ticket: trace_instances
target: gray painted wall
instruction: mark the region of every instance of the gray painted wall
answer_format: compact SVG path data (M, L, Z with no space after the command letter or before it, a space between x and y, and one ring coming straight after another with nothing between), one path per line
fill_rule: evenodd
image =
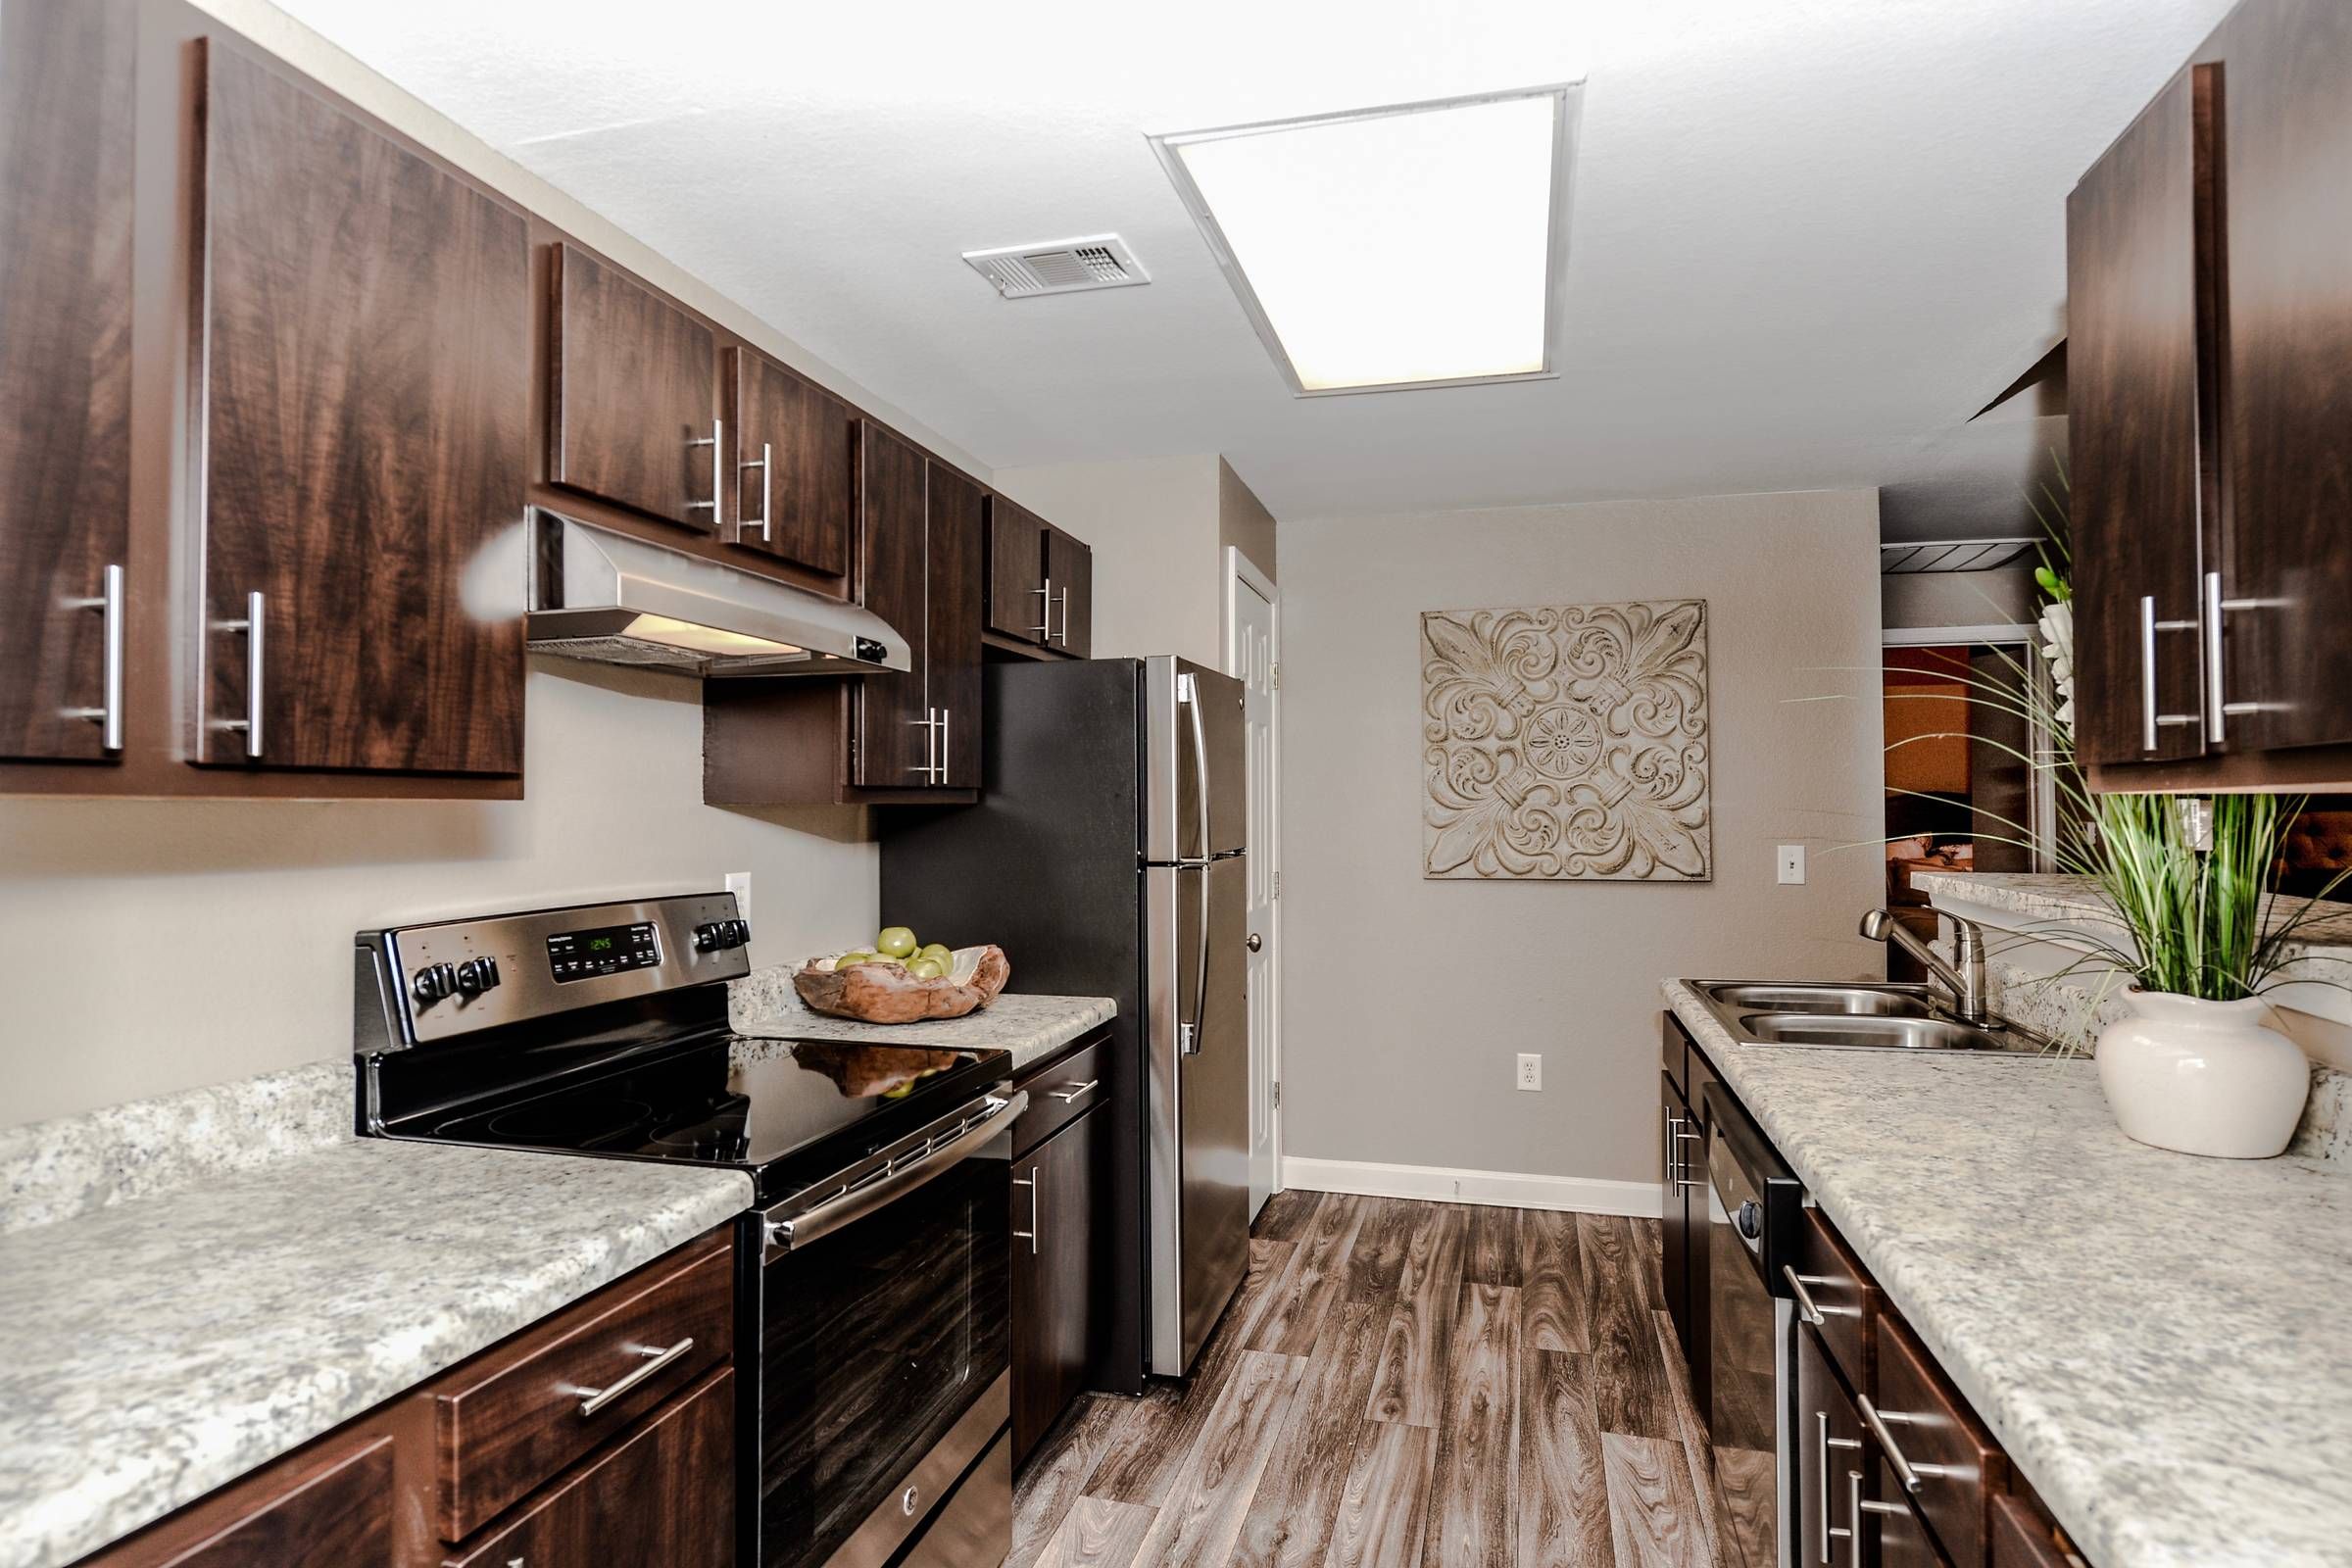
M1285 1155L1635 1181L1654 1180L1660 976L1883 976L1882 951L1854 935L1858 915L1881 898L1882 786L1877 504L1866 490L1296 521L1282 523ZM1418 622L1419 612L1668 597L1709 600L1715 878L1710 884L1477 884L1422 879ZM1807 885L1775 884L1775 845L1809 846ZM1513 1057L1529 1050L1544 1055L1544 1091L1513 1089Z

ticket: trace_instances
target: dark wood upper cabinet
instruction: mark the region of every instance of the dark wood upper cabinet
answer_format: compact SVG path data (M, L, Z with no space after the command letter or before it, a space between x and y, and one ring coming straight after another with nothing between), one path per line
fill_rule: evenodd
M2179 74L2080 182L2069 199L2068 387L2077 617L2077 750L2086 763L2196 758L2204 748L2200 686L2200 519L2215 489L2200 334L2209 327L2210 258L2199 241L2200 175L2210 169L2209 120L2200 114L2203 76L2195 69Z
M528 478L528 248L525 219L282 76L226 47L203 46L195 509L203 548L191 752L199 761L296 768L510 775L521 769L523 681L520 564L489 548L519 521Z
M939 729L937 784L955 788L978 788L981 782L982 653L985 505L983 489L963 475L935 463L929 466L927 508L927 699Z
M906 637L912 655L909 671L862 676L855 692L855 740L849 781L862 788L901 789L923 787L934 780L936 737L925 688L928 617L927 593L926 514L929 463L921 452L882 426L868 421L861 432L859 576L864 607Z
M2216 687L2223 706L2218 734L2232 749L2263 750L2352 742L2352 8L2337 0L2250 0L2236 9L2216 36L2227 258L2226 510L2216 568L2224 633Z
M633 278L569 244L553 250L547 474L550 482L677 524L714 533L719 527L734 460L716 412L718 343L710 328Z
M1023 642L1043 644L1049 630L1044 581L1047 523L1026 509L998 494L988 502L988 562L986 626L991 633Z
M123 0L12 0L0 5L0 758L107 760L122 747L122 642L128 573L134 7Z
M1053 590L1053 624L1046 644L1058 651L1079 658L1091 657L1092 580L1092 548L1057 527L1049 526L1046 533L1045 575Z
M857 507L858 416L845 403L802 377L746 348L731 349L734 416L731 436L738 501L729 533L735 543L827 576L846 577L850 568L850 542Z

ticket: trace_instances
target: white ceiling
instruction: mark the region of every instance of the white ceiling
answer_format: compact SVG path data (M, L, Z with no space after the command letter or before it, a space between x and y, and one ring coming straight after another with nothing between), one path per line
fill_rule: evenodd
M794 4L682 0L278 0L285 10L995 466L1217 450L1281 516L1598 498L1775 490L1897 482L2063 333L2065 192L2227 9L2230 0L1196 0L1190 5L1039 11L970 3ZM1146 134L1542 83L1589 75L1573 198L1559 380L1305 400L1291 397L1146 144ZM1109 230L1125 235L1153 278L1151 286L1006 303L957 259L962 250ZM1460 286L1478 287L1477 256L1463 255Z

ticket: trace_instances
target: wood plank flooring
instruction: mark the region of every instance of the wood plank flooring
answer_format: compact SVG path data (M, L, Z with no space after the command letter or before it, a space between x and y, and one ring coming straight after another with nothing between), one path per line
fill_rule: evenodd
M1721 1551L1705 1439L1657 1286L1657 1226L1619 1218L1290 1192L1270 1200L1254 1232L1250 1274L1185 1384L1156 1384L1141 1398L1088 1396L1049 1435L1017 1484L1012 1568L1740 1568Z

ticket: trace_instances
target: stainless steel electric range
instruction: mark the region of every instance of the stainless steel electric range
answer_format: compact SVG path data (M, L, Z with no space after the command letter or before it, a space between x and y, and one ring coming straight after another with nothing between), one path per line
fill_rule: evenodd
M738 1310L743 1564L773 1568L995 1568L1010 1548L1008 1341L1009 1126L1023 1108L1004 1052L734 1037L727 1022L726 981L746 973L748 932L730 893L610 903L364 931L358 935L355 1026L360 1130L365 1135L740 1169L751 1178L755 1203L743 1220Z

